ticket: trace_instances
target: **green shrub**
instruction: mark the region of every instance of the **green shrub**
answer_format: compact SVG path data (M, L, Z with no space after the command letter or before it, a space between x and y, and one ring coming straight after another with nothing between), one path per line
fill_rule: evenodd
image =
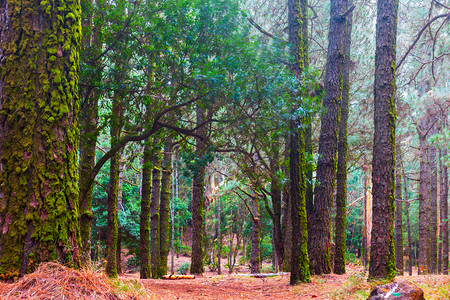
M187 263L184 263L178 267L177 272L178 270L178 273L183 275L187 274L190 268L190 264L186 262Z

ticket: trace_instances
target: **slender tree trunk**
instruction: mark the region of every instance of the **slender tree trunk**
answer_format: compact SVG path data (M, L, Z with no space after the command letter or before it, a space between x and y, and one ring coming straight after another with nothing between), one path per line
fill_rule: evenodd
M276 264L281 271L283 264L283 254L284 256L283 240L281 224L281 215L282 211L281 200L281 194L282 186L281 182L277 176L278 170L279 159L279 155L276 142L274 143L272 149L272 156L270 159L270 167L272 171L271 186L271 195L273 214L272 223L273 221L273 237L274 251L276 259Z
M310 267L311 273L318 274L326 274L331 272L330 252L331 240L331 209L333 205L333 196L335 184L337 160L336 156L338 145L338 129L339 125L342 100L345 44L346 20L341 14L347 10L347 0L332 0L330 10L329 44L328 49L327 63L325 81L325 87L326 95L323 102L324 111L321 123L321 130L319 140L319 157L317 167L317 177L318 185L315 190L314 199L314 211L311 215L308 225L309 241L309 249Z
M151 277L150 250L150 204L152 187L151 184L152 158L152 148L149 140L147 140L144 147L143 159L142 176L142 193L141 202L140 225L140 279L147 279Z
M393 233L394 219L395 163L395 139L396 117L395 99L396 87L395 83L397 19L398 5L398 0L378 0L377 14L376 37L375 75L374 90L374 141L372 169L373 189L373 220L369 272L369 278L392 278L395 274L395 260L394 237Z
M220 196L215 200L218 201L218 222L217 226L218 234L218 251L217 255L218 265L218 275L221 275L221 253L222 243L221 224L221 201ZM230 250L231 252L231 247Z
M95 165L95 153L98 134L97 121L98 123L98 102L101 94L100 89L92 87L80 88L81 102L80 109L79 125L80 133L79 156L79 190L88 190L78 195L87 195L84 197L79 197L79 206L81 242L81 261L82 265L88 265L91 259L91 226L93 218L92 208L93 194L93 185L86 181ZM91 0L81 0L82 10L82 15L83 47L80 56L87 60L98 56L102 50L102 40L99 38L100 26L93 26L92 22L93 16L93 4ZM89 80L95 86L101 82L103 68L101 60L97 60L89 64L93 71L89 76Z
M407 180L404 173L404 169L403 169L404 189L404 198L406 202L405 204L405 208L407 227L407 235L408 245L407 249L408 257L408 272L409 276L412 276L412 264L413 266L412 259L412 243L410 219L409 214L409 210L410 204L408 201L407 184Z
M118 177L119 163L120 157L118 157L119 154L111 158L110 167L110 178L108 194L108 202L107 233L107 237L106 241L107 247L107 257L106 274L111 277L117 277L117 254L118 232L118 209L117 205L118 185Z
M175 248L174 244L175 236L174 215L174 204L177 199L178 199L176 191L178 191L177 190L176 186L178 182L177 175L177 171L176 167L174 170L173 165L174 159L172 155L172 162L171 160L173 173L172 180L172 200L170 208L171 218L171 274L174 274L174 254Z
M190 270L191 274L199 274L203 273L203 227L204 215L203 211L204 207L204 185L205 170L206 166L204 162L201 162L196 165L193 173L192 196L192 248L191 265ZM205 150L205 145L201 139L197 137L196 142L196 148L195 152L197 157L201 158ZM202 124L204 121L204 109L198 106L197 111L197 124ZM198 129L197 134L203 137L206 136L206 129L202 127Z
M395 201L395 218L394 222L395 230L395 247L396 269L398 275L402 276L404 268L403 265L403 235L402 212L402 184L401 167L402 157L400 147L398 143L396 147L397 156L396 175L395 184L396 182L395 191L395 199L398 201Z
M154 147L154 151L152 159L152 163L153 167L152 172L152 189L150 207L150 226L151 248L151 275L153 279L161 278L159 270L160 264L160 203L161 181L161 154L158 145L160 142L160 138L155 136L153 143Z
M164 158L162 163L162 167L160 211L160 258L158 272L159 278L167 274L168 265L169 243L170 209L171 183L172 169L172 157L173 145L171 137L167 137L165 141L164 154Z
M252 201L252 237L251 260L250 264L251 274L260 273L261 269L260 248L261 230L260 215L260 202L259 197L255 195Z
M334 273L337 274L343 274L346 272L345 267L346 238L347 194L347 157L348 147L347 124L349 109L349 99L350 83L349 79L350 67L350 50L351 42L352 20L352 11L348 16L346 25L344 54L345 56L343 76L343 88L342 97L341 118L339 126L338 160L337 171L336 215L335 220L335 250ZM352 6L352 1L350 0L348 6Z
M449 235L448 220L449 216L448 211L448 167L443 163L443 159L447 154L447 149L443 149L445 150L440 150L440 168L441 172L440 177L440 212L440 219L442 238L442 270L443 274L448 275L449 251Z
M429 273L428 258L429 248L430 244L429 231L429 221L427 212L429 205L428 197L426 173L427 169L427 157L426 136L424 132L427 130L426 121L424 118L421 122L420 128L418 125L419 140L420 142L420 164L419 187L419 196L418 194L419 202L419 242L418 269L418 273Z
M437 174L436 151L436 147L430 147L429 150L429 165L428 163L430 178L430 234L430 271L433 275L437 273L437 238L438 228L437 211L438 207L437 198ZM429 133L434 134L433 130Z
M282 189L282 200L283 204L282 211L282 220L281 227L282 225L283 246L284 250L283 255L283 271L287 272L291 272L292 252L292 232L291 211L291 207L289 194L290 186L290 181L288 180L284 185ZM285 143L285 151L284 155L285 161L289 161L289 154L290 140L287 136ZM283 172L288 179L289 177L289 168L283 165Z
M0 96L0 273L4 279L11 279L33 271L41 262L55 261L75 267L80 266L80 233L78 219L78 141L77 118L79 110L78 85L81 28L80 23L80 3L76 1L64 3L64 10L59 10L49 2L29 1L5 1L0 2L0 51L1 55Z
M118 234L118 201L119 183L120 161L121 151L119 151L110 159L110 177L108 189L108 203L107 226L107 236L106 240L107 250L107 257L106 274L111 277L117 277L117 256ZM115 91L115 94L113 98L112 109L113 114L112 115L110 127L111 147L113 147L119 141L123 123L123 100L121 91Z
M308 240L306 202L306 177L305 136L304 129L300 129L300 123L307 124L307 118L294 118L290 123L290 161L289 171L290 187L289 193L290 201L290 213L292 228L292 248L291 259L292 263L290 281L291 285L309 281L310 277L307 246ZM289 40L292 45L292 51L294 56L295 62L292 66L293 73L301 80L303 74L308 65L308 21L307 12L308 0L288 0L288 11ZM304 103L297 103L293 109L294 112L300 105L307 105ZM304 90L300 92L307 94Z

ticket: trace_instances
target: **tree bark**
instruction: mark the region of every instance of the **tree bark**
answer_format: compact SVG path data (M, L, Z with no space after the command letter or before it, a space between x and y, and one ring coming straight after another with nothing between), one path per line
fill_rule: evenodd
M150 206L150 227L151 249L151 275L153 279L161 278L161 275L159 271L160 263L160 203L161 181L161 151L159 147L160 142L160 138L156 135L153 141L153 148L152 167L153 165L152 174L152 188Z
M78 143L77 118L79 109L78 86L80 41L81 35L79 2L66 2L64 12L47 2L31 1L1 1L0 6L0 46L1 52L0 99L0 273L5 279L31 272L42 262L55 261L75 267L80 266L80 234L78 220L78 182L77 157Z
M168 266L169 242L170 211L171 182L172 172L172 159L173 143L171 137L167 137L165 141L164 154L164 158L162 164L161 192L160 201L160 256L159 277L167 274Z
M436 151L436 147L429 147L429 161L428 165L430 177L430 225L429 223L430 229L430 271L433 275L437 273L437 238L438 228L437 211L438 207L437 200L437 174ZM433 130L429 133L434 134Z
M196 163L195 169L193 173L192 196L192 248L191 265L190 270L191 274L199 274L203 273L203 227L204 215L203 211L204 205L204 185L205 170L206 166L204 162L201 161ZM205 148L205 144L200 138L196 138L196 148L195 153L197 158L200 160L204 154ZM204 108L199 106L197 109L197 124L201 124L204 122L205 114ZM202 127L198 129L197 135L206 137L206 129Z
M119 151L111 158L110 165L108 192L107 233L106 243L107 247L107 263L105 271L109 277L117 277L117 256L118 234L118 201L119 183L120 161L121 151ZM117 143L120 138L121 131L123 126L123 104L122 93L116 90L113 98L112 109L112 115L110 127L111 147L112 147Z
M327 63L325 81L325 87L326 95L323 102L323 106L324 110L321 122L321 128L319 140L319 157L317 167L317 179L318 185L315 189L314 200L314 211L311 215L308 224L310 269L312 274L326 274L331 272L330 252L331 240L331 209L333 205L333 196L335 184L337 160L336 156L338 145L338 129L339 125L342 100L345 43L346 19L341 14L347 10L347 0L332 0L330 10L329 44L328 49Z
M283 245L283 240L281 224L281 215L282 211L281 200L281 194L282 186L281 182L277 176L279 168L279 154L277 145L277 141L273 143L272 150L272 155L270 159L270 168L272 172L271 184L271 188L270 192L271 196L273 212L272 223L273 221L273 239L276 261L278 267L281 271L283 264L283 255L284 250Z
M442 238L442 272L444 275L448 275L449 251L449 235L448 220L449 216L448 211L448 167L443 163L443 159L447 154L447 149L443 149L445 150L440 150L440 168L441 172L440 177L440 219Z
M395 255L393 229L394 221L395 161L395 139L396 117L395 98L396 88L395 81L397 20L398 6L398 0L378 0L377 13L375 66L374 99L374 138L372 170L373 188L373 221L369 273L369 278L392 278L395 274Z
M395 251L396 269L398 275L402 276L404 268L403 265L403 234L402 211L402 201L397 200L402 200L402 179L401 168L402 156L399 143L396 147L397 158L395 185L395 198L397 201L395 201L395 217L394 221L395 233Z
M251 240L252 240L251 254L250 269L252 274L260 273L261 269L260 270L261 265L260 250L261 229L260 216L260 202L259 197L255 195L252 200L252 236Z
M410 204L408 201L407 184L407 180L405 174L404 169L402 166L403 171L404 189L405 201L406 201L405 205L405 209L407 228L407 235L408 245L407 249L408 257L408 272L409 276L412 276L412 241L410 219L409 214L409 210Z
M284 252L283 253L283 271L287 272L291 272L292 254L292 232L291 211L291 207L289 194L290 186L290 180L286 181L282 189L282 200L283 204L282 211L282 231ZM290 138L286 136L285 146L285 150L284 157L285 161L289 161ZM289 178L289 167L283 166L282 170L286 177Z
M428 197L427 178L427 157L426 134L428 128L426 120L422 119L420 126L417 124L417 130L419 135L420 147L420 164L419 187L419 238L418 245L419 249L418 264L418 273L420 274L429 272L428 257L430 242L429 230L428 228L429 224L428 213L427 213L429 205Z
M345 267L346 238L347 194L347 161L348 145L347 124L349 109L349 101L350 83L349 79L350 67L350 50L351 42L352 20L352 12L350 12L347 19L345 37L344 58L343 83L342 101L341 114L341 118L339 126L338 158L337 173L336 211L335 224L335 247L334 274L343 274L346 272ZM352 6L352 1L349 1L349 6Z
M147 140L144 147L143 159L142 176L142 191L141 202L140 225L140 279L147 279L151 277L150 248L150 208L151 192L152 188L151 183L152 157L152 148L149 140Z
M290 186L289 194L290 200L290 213L292 228L292 261L290 281L291 286L300 282L306 282L310 281L309 263L307 247L308 241L306 203L306 179L305 174L306 170L305 143L305 129L300 129L301 125L307 123L307 118L294 117L290 122L290 152L289 156L290 160L289 172ZM308 0L288 0L289 41L292 45L292 50L295 62L291 67L295 75L301 80L309 61L308 54L308 21L307 12ZM304 103L296 103L292 110L294 111L301 105L307 105ZM299 94L307 95L307 92L299 88Z
M82 265L88 265L91 259L91 226L93 218L92 208L93 194L93 185L86 182L86 178L89 178L91 171L95 165L95 153L98 135L98 130L97 126L98 120L98 103L101 93L98 88L90 87L80 88L81 100L79 122L80 137L79 152L79 190L88 190L83 193L79 193L79 206L81 242L81 261ZM91 0L81 0L82 10L82 17L83 45L80 56L88 60L99 55L102 50L102 41L99 36L100 26L93 26L92 21L94 17L93 10L93 4ZM93 71L88 74L90 82L96 85L102 80L102 60L97 60L89 64ZM85 194L85 198L80 196Z

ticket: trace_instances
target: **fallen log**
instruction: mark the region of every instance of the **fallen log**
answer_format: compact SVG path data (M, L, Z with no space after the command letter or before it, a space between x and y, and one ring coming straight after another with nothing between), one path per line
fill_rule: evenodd
M187 279L195 279L195 276L193 275L184 275L173 274L169 275L164 275L163 274L162 279L170 280Z

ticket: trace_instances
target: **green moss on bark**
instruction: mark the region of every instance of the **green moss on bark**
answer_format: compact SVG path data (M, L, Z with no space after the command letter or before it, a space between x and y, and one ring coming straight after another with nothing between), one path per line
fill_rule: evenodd
M40 2L28 1L6 1L1 5L8 5L9 17L4 19L9 25L9 30L5 30L1 46L5 56L0 72L0 84L3 91L0 112L0 150L2 170L0 177L0 268L0 274L19 272L20 276L33 270L40 262L54 260L75 267L79 266L79 255L80 239L78 221L77 117L78 109L78 62L80 42L80 6L78 2L66 2L66 11L62 12L49 7L47 15L42 13ZM70 45L67 49L58 53L56 59L50 59L49 50L63 43ZM66 12L71 12L73 16L70 24L62 25L60 20L66 21Z

